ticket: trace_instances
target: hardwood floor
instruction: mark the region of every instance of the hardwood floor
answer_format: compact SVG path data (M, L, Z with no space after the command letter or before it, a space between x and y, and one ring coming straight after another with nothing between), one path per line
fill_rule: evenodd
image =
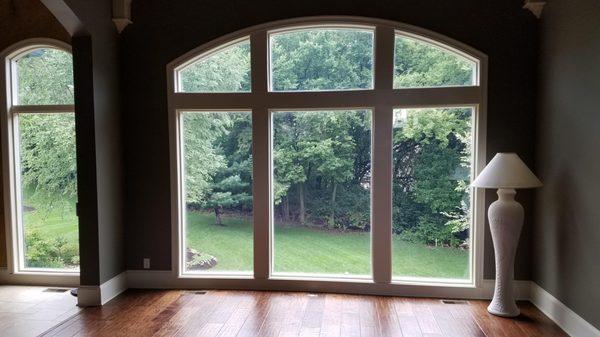
M469 301L465 303L444 304L439 300L389 297L279 292L209 291L205 293L192 291L162 291L130 290L101 308L88 308L61 324L46 332L43 336L211 336L341 336L345 337L360 336L446 337L493 336L511 337L516 336L566 336L566 334L531 304L527 302L520 303L522 314L518 319L508 319L492 316L486 312L487 301Z

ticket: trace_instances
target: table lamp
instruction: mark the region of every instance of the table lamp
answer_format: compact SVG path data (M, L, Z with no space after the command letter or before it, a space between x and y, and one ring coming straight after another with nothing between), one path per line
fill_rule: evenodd
M497 189L498 199L489 206L488 216L495 254L496 275L494 296L488 308L489 313L504 317L513 317L518 316L520 312L516 304L513 291L514 262L524 217L524 209L514 198L516 194L516 189L541 187L542 183L523 162L516 153L497 153L472 183L472 187Z

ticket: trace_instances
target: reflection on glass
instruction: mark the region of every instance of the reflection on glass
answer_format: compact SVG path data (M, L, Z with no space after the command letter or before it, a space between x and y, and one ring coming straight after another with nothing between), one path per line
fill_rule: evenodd
M178 92L250 92L250 43L248 39L243 41L209 53L178 71Z
M273 164L274 272L282 274L314 274L344 277L369 276L371 272L370 233L371 127L371 111L366 110L308 111L274 112L272 116L273 130Z
M49 48L41 48L30 52L18 58L15 62L17 97L15 104L24 105L62 105L73 104L74 100L73 72L72 59L70 54L60 50Z
M367 29L345 28L313 28L277 33L270 35L271 69L271 91L308 91L331 90L368 89L373 88L373 31Z
M476 63L462 56L450 51L434 45L414 38L398 35L395 39L395 56L394 79L394 88L438 87L445 86L464 86L475 85L476 77Z
M24 258L25 268L36 268L70 270L75 271L79 268L78 222L76 211L77 189L75 141L75 121L73 113L41 114L23 114L18 117L20 140L20 187Z
M252 178L252 123L251 112L185 112L182 117L183 129L183 150L185 177L185 217L184 228L185 236L184 259L186 272L250 273L253 269Z
M398 109L394 111L393 155L393 276L398 277L409 277L455 279L469 279L469 266L471 215L470 183L471 177L472 125L472 108L424 108L422 109Z

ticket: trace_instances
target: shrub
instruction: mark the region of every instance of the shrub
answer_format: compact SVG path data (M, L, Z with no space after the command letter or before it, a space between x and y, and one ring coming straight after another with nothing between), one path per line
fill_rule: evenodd
M77 244L69 242L67 239L61 236L54 238L43 238L37 230L33 229L27 229L25 237L26 238L25 247L25 258L29 267L40 268L70 268L79 265L79 252Z

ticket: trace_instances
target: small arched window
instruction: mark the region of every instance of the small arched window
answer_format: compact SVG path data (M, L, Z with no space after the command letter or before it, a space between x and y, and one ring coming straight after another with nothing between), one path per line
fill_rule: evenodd
M10 186L5 196L8 200L6 213L11 236L9 241L11 269L16 273L22 272L77 273L79 268L78 220L76 214L77 188L77 170L76 166L73 68L69 46L53 40L30 40L20 44L4 55L6 64L6 110L3 116L3 153L5 186Z
M173 168L174 229L177 234L176 260L180 276L223 275L261 279L298 278L368 279L379 283L428 282L475 284L481 258L476 255L480 246L481 198L469 189L470 179L482 166L484 149L485 56L469 47L427 31L386 21L349 18L339 19L319 18L264 25L233 34L205 45L177 59L168 66Z

